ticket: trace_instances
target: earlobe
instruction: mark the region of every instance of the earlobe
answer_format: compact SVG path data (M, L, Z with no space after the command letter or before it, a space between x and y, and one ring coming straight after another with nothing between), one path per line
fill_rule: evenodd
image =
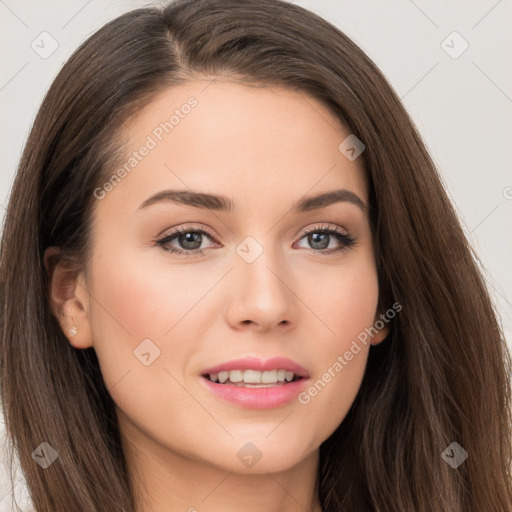
M44 263L48 277L48 295L52 309L64 334L72 346L78 349L89 348L93 346L89 314L89 305L86 299L87 295L84 285L79 282L81 274L78 268L70 262L60 258L61 252L57 247L50 247L45 250L44 257Z
M385 340L389 333L389 328L390 327L386 326L380 330L379 331L376 335L372 337L370 342L372 345L376 345L380 343Z
M379 314L375 316L374 327L378 332L374 335L373 335L370 341L371 345L377 345L386 339L390 331L390 328L388 324L389 320L385 321L381 318L385 315L379 315Z

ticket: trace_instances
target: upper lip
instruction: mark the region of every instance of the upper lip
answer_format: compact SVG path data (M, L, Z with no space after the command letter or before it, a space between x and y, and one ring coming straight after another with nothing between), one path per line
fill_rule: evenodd
M251 369L262 371L269 370L282 369L293 372L297 376L305 378L309 376L308 371L303 367L289 358L281 357L273 357L266 359L262 359L251 356L233 360L205 369L202 373L203 375L207 374L218 373L222 371L240 370Z

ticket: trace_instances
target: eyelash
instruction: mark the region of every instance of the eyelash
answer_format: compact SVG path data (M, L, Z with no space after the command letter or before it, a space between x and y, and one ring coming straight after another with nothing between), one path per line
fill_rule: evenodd
M169 248L165 247L171 240L175 239L178 235L188 233L199 233L208 236L210 239L215 240L213 234L205 227L200 228L184 227L180 227L173 230L162 238L156 241L157 245L167 252L189 257L195 257L204 255L204 249L187 250L177 249L173 247ZM324 256L327 256L347 250L351 248L355 245L356 241L352 236L337 229L330 228L328 224L327 225L317 226L308 230L303 232L299 240L301 240L310 233L327 234L335 237L342 243L341 247L334 249L324 250L306 249L310 252Z

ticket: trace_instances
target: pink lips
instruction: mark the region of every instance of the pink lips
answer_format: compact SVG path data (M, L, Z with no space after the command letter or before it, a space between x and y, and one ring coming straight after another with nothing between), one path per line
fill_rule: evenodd
M201 383L210 391L222 399L246 408L261 409L268 409L282 406L297 398L298 394L307 386L309 374L306 369L288 358L276 357L265 360L253 357L248 357L223 363L207 369L202 372ZM301 378L295 381L282 383L267 387L249 387L226 384L214 383L204 375L224 371L238 370L251 369L263 371L268 370L282 369L293 372Z
M265 360L254 357L248 357L227 362L207 369L202 372L203 375L213 373L218 373L221 371L228 371L240 369L252 369L261 371L279 369L283 369L294 372L297 375L301 377L308 377L308 373L306 369L288 358L280 357L275 357Z

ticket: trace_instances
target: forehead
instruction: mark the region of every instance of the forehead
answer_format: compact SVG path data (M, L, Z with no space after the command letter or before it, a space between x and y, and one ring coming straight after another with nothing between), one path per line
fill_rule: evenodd
M126 200L144 200L147 195L166 188L193 189L232 197L236 204L241 197L244 204L252 200L263 206L264 198L268 199L268 206L274 205L276 201L288 202L304 195L342 187L353 191L366 201L366 185L361 159L351 161L339 150L339 145L350 133L322 102L302 92L278 87L253 86L237 82L221 81L195 80L163 91L130 120L124 133L126 148L123 162L118 165L118 169L124 166L123 179L115 185L117 195Z

